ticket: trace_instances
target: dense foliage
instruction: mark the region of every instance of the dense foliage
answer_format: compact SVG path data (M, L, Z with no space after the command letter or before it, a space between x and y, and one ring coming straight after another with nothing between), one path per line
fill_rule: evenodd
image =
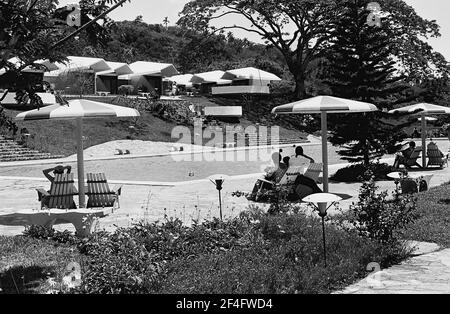
M13 90L25 91L24 96L30 99L32 103L39 107L43 103L37 93L43 87L37 82L31 79L22 70L28 67L47 70L46 66L38 62L39 60L64 61L67 55L62 49L69 38L68 35L74 32L75 28L67 24L66 19L71 11L66 7L58 8L59 1L55 0L37 0L33 1L23 0L1 0L0 5L0 68L5 70L1 81ZM109 9L110 5L118 3L119 0L96 1L80 0L81 18L83 24L90 21L89 15L98 16ZM106 40L111 21L106 15L102 18L103 24L94 23L83 31L86 37L95 44L100 44ZM19 103L26 101L18 99Z
M355 230L361 235L381 242L388 243L396 240L397 233L405 228L417 219L417 215L416 196L408 194L399 195L395 194L391 199L387 191L378 192L379 188L376 185L374 178L370 172L366 175L371 176L369 180L364 182L360 190L359 199L357 203L352 205L346 218Z
M278 50L283 58L296 83L296 96L301 99L306 97L306 83L311 78L313 66L317 60L330 57L330 48L335 37L335 26L342 22L341 17L345 15L346 7L353 5L355 1L305 0L294 1L286 0L238 0L192 0L184 6L179 24L184 27L197 30L218 32L230 29L239 29L257 35L269 45ZM429 21L420 17L411 6L407 5L404 0L379 0L382 17L382 21L388 28L388 35L395 43L390 52L397 59L409 81L416 82L448 72L448 66L442 55L433 51L430 45L425 42L424 38L440 36L439 27L434 21ZM235 15L241 17L242 22L237 23L232 19L227 21L226 17ZM223 27L217 27L217 21L222 21Z
M301 214L284 213L270 217L256 208L242 213L239 217L225 222L214 220L201 223L195 222L189 228L176 219L168 219L161 223L139 223L130 228L120 228L112 233L101 232L88 239L76 239L79 251L85 256L82 269L82 285L71 292L80 293L241 293L328 293L344 287L367 274L365 266L375 261L385 268L408 257L408 251L399 241L385 244L362 237L352 231L345 231L330 221L325 228L327 233L328 267L323 267L321 225L318 219ZM39 239L49 236L38 229L33 229Z

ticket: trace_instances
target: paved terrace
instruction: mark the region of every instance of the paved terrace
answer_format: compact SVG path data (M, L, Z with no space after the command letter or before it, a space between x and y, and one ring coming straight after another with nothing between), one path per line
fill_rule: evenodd
M118 184L124 184L120 200L121 208L112 215L100 220L100 227L109 230L116 226L128 226L134 221L142 220L153 221L162 220L165 215L182 219L185 223L189 223L194 219L209 219L213 217L219 217L218 200L218 194L213 184L206 179L183 182L154 182L111 180L111 185ZM12 213L21 209L39 209L35 188L48 188L48 182L38 177L2 176L0 180L0 198L1 202L0 213ZM251 205L264 207L268 205L251 203L244 198L231 197L234 191L250 191L255 181L261 174L255 173L243 175L234 175L224 183L223 198L223 217L234 217ZM330 192L351 194L355 198L339 203L340 207L345 210L356 200L361 184L357 183L348 184L330 182ZM426 172L434 175L430 183L431 187L442 185L450 180L450 167L443 170L435 170ZM23 231L23 227L14 227L0 226L0 234L7 235L17 235ZM385 190L394 191L395 186L393 181L377 182L381 189ZM330 166L330 174L346 165L345 164ZM63 225L58 228L65 228L72 230L70 225ZM383 161L393 163L392 159ZM337 212L332 208L331 214ZM310 211L306 205L305 210Z

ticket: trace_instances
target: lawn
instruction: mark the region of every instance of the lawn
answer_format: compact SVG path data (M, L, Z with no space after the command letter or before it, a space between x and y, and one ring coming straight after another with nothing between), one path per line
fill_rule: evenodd
M445 248L450 248L450 183L449 183L442 186L430 189L429 191L419 194L417 203L418 209L419 219L414 222L408 229L404 231L403 236L405 238L418 241L436 243Z
M69 245L58 244L55 242L40 240L22 236L10 237L6 237L0 236L0 293L13 294L17 293L24 294L47 293L52 287L48 280L52 277L56 282L60 282L65 275L67 266L73 262L79 262L82 258L77 249Z
M84 120L84 129L83 133L85 140L84 144L85 148L105 143L110 141L131 139L136 140L163 142L175 142L178 140L171 137L172 130L179 124L171 115L177 115L177 106L182 106L174 102L166 102L162 101L162 103L169 103L169 111L159 112L152 112L145 110L140 110L141 117L137 119L88 119ZM76 122L71 120L63 121L49 121L17 122L19 129L26 128L32 136L26 141L29 148L58 155L70 156L76 151L74 135L76 128ZM300 140L305 138L306 134L292 129L280 128L280 136L286 138L297 138ZM256 122L242 118L240 122L241 126L246 127ZM12 110L4 110L9 117L14 117L20 112ZM105 97L105 102L112 102L118 104L122 104L122 102ZM205 101L204 99L193 98L192 101L201 103ZM103 99L98 97L91 100L99 101ZM191 129L191 134L194 134L192 125L188 127ZM205 143L211 140L208 138L204 138ZM133 101L130 97L128 101ZM184 109L179 111L183 113Z

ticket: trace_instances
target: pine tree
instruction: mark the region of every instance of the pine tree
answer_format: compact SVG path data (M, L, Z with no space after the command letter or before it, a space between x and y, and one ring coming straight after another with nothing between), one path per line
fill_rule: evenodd
M384 112L392 108L392 104L402 97L400 93L407 88L402 82L402 78L396 71L396 63L392 56L392 49L393 42L389 36L382 18L379 24L368 23L368 17L371 12L367 8L370 1L362 0L347 0L342 3L343 7L341 19L337 21L333 32L334 40L329 64L327 81L331 89L333 96L373 103L379 108L380 112L359 114L337 115L330 115L331 133L330 140L332 144L341 146L339 153L346 160L352 162L362 162L367 166L373 160L396 150L398 142L402 140L405 134L401 130L402 126L397 123Z

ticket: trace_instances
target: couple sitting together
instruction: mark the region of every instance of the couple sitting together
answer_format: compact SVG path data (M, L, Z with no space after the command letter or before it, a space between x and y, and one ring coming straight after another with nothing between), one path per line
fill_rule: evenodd
M296 167L306 169L309 163L314 163L314 160L310 156L305 155L302 147L298 146L295 150L295 155L291 157L287 156L283 158L279 152L273 153L272 156L273 166L266 169L264 178L257 180L251 194L247 198L253 201L264 201L270 198L271 192L275 190L275 185L279 183L283 178L288 170ZM298 201L309 195L322 192L314 180L305 176L300 172L296 177L295 181L288 186L289 190L287 198L290 201Z

